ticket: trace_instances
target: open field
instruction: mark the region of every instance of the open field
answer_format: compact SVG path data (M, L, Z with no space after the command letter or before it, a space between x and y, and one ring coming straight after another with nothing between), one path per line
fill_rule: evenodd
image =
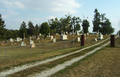
M55 74L50 77L120 77L120 70L119 72L120 68L120 38L119 36L116 40L116 47L110 47L110 45L109 45L106 47L87 57L77 62L63 70L62 70Z

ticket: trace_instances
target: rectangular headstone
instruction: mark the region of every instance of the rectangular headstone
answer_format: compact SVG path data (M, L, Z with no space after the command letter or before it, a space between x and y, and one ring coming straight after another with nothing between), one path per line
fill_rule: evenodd
M67 40L67 35L62 35L61 38L63 40Z

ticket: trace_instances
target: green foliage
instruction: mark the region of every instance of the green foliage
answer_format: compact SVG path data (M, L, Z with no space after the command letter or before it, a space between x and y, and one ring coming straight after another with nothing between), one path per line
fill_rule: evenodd
M27 32L27 27L26 29L27 26L25 22L23 21L20 27L19 34L19 36L23 38L24 36L25 33L25 37L28 37Z
M101 26L102 32L101 30L102 34L106 35L104 34L110 34L114 32L114 28L112 28L111 23L108 18L107 20L106 18L106 21L100 24L102 24L102 28Z
M38 35L39 33L39 28L38 24L36 24L35 29L35 35Z
M71 18L71 23L70 24L72 28L73 31L74 29L74 32L80 30L80 24L79 24L81 21L82 20L78 17L73 16L75 17Z
M98 32L99 28L100 20L100 14L96 8L94 12L95 13L93 21L93 32Z
M30 20L28 23L28 35L35 35L35 28L32 22Z
M112 22L108 21L110 20L105 17L105 13L100 15L100 14L96 8L94 12L95 13L93 21L93 32L98 32L98 31L102 33L103 34L110 34L114 32L114 28L112 28L111 23Z
M6 32L5 25L6 27L5 23L5 22L6 21L2 20L2 15L0 13L0 40L2 40L6 39Z
M45 38L48 34L49 32L50 34L50 28L47 22L45 22L41 24L41 27L40 32L45 35Z
M89 22L87 20L83 20L82 24L83 30L84 33L88 33L89 31L88 32L88 27L90 27Z

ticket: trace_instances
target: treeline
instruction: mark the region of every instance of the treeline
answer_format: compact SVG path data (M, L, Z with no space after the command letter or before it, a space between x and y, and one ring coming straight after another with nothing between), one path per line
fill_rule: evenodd
M73 18L71 14L65 15L65 17L58 19L57 17L53 19L48 20L48 22L43 22L42 24L38 24L34 25L33 24L30 20L27 24L24 20L20 25L20 26L19 30L9 30L5 28L6 24L5 26L5 22L6 21L2 20L2 17L0 13L0 39L3 40L11 38L22 37L22 39L25 34L25 37L30 37L28 36L36 35L36 36L40 33L46 36L48 35L48 33L52 34L52 35L56 33L68 32L68 33L70 32L77 31L81 30L82 34L83 33L88 33L89 31L88 27L90 27L89 22L87 19L81 20L80 17L73 16ZM111 23L105 16L105 14L100 14L96 8L94 12L95 14L94 13L93 26L93 32L101 32L103 34L110 34L114 32L114 30L111 25ZM81 29L81 25L82 27L82 31Z

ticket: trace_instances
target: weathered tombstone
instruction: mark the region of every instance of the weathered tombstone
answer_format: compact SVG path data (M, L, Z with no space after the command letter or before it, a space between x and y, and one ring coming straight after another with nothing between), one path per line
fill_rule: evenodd
M20 42L21 40L18 36L16 39L16 42Z
M110 41L110 45L111 47L115 47L115 35L111 35Z
M56 42L56 38L53 38L53 42Z
M79 35L79 33L80 32L76 31L76 35Z
M12 43L13 43L13 39L11 37L9 41Z
M30 48L34 48L35 46L34 41L31 40L30 43Z
M26 46L26 45L23 40L21 43L21 46Z
M81 35L81 46L84 46L85 44L85 35Z
M62 35L61 38L63 40L67 40L67 35Z
M100 32L99 36L99 40L103 39L103 36Z
M51 35L50 40L53 40L53 36L52 37Z
M39 36L41 36L41 33L39 33Z
M35 42L31 40L30 43L31 44L33 44Z
M95 41L97 41L96 37L94 40Z
M80 37L78 37L77 40L77 42L80 42Z

